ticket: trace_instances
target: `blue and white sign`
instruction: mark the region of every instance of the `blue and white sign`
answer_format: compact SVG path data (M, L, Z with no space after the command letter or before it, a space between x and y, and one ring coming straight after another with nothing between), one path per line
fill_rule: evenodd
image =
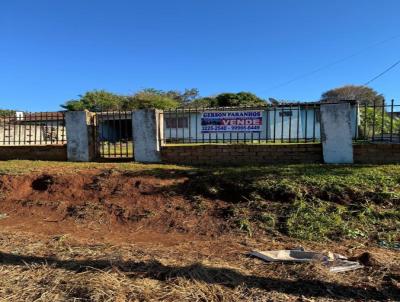
M246 110L242 111L211 111L203 112L201 116L201 133L226 132L261 132L263 120L262 115L262 111L259 110L255 111Z

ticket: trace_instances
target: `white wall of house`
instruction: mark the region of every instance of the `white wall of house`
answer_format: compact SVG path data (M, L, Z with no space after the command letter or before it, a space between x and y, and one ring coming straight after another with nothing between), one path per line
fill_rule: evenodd
M53 143L54 144L57 140L61 143L62 140L66 140L66 134L65 127L56 121L36 122L28 123L24 123L18 122L9 124L0 121L0 145L40 145Z

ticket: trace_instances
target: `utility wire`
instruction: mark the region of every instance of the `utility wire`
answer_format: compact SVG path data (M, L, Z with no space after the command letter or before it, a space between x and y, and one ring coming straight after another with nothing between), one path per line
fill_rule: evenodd
M398 38L400 37L400 35L396 35L386 39L378 42L364 48L359 51L352 54L341 59L337 60L306 73L302 74L291 79L285 82L283 82L277 85L270 87L266 92L280 88L288 85L303 78L308 77L323 70L348 60L361 54L365 52L370 49Z
M398 65L400 64L400 60L398 60L398 61L382 72L364 84L364 86L370 85L369 84L382 76L386 73L393 69L394 68Z

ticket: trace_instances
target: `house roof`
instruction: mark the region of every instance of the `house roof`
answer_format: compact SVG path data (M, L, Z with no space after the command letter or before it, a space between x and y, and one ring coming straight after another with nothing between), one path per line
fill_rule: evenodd
M21 122L26 122L47 121L60 121L64 120L64 112L36 112L34 113L25 113L21 116L16 117L17 120Z

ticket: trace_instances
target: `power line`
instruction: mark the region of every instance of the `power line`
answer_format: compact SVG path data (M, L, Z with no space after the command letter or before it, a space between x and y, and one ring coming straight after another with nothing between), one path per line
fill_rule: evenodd
M350 55L322 66L309 72L305 73L304 73L289 80L285 82L283 82L277 85L271 87L266 91L274 90L288 85L294 82L310 76L323 70L329 68L333 66L341 63L359 55L373 48L398 38L400 37L400 35L396 35L389 38L370 45L362 49L361 50Z
M364 84L364 86L370 85L369 84L382 76L386 73L393 69L394 68L398 65L400 64L400 60L398 60L398 61L382 72Z

